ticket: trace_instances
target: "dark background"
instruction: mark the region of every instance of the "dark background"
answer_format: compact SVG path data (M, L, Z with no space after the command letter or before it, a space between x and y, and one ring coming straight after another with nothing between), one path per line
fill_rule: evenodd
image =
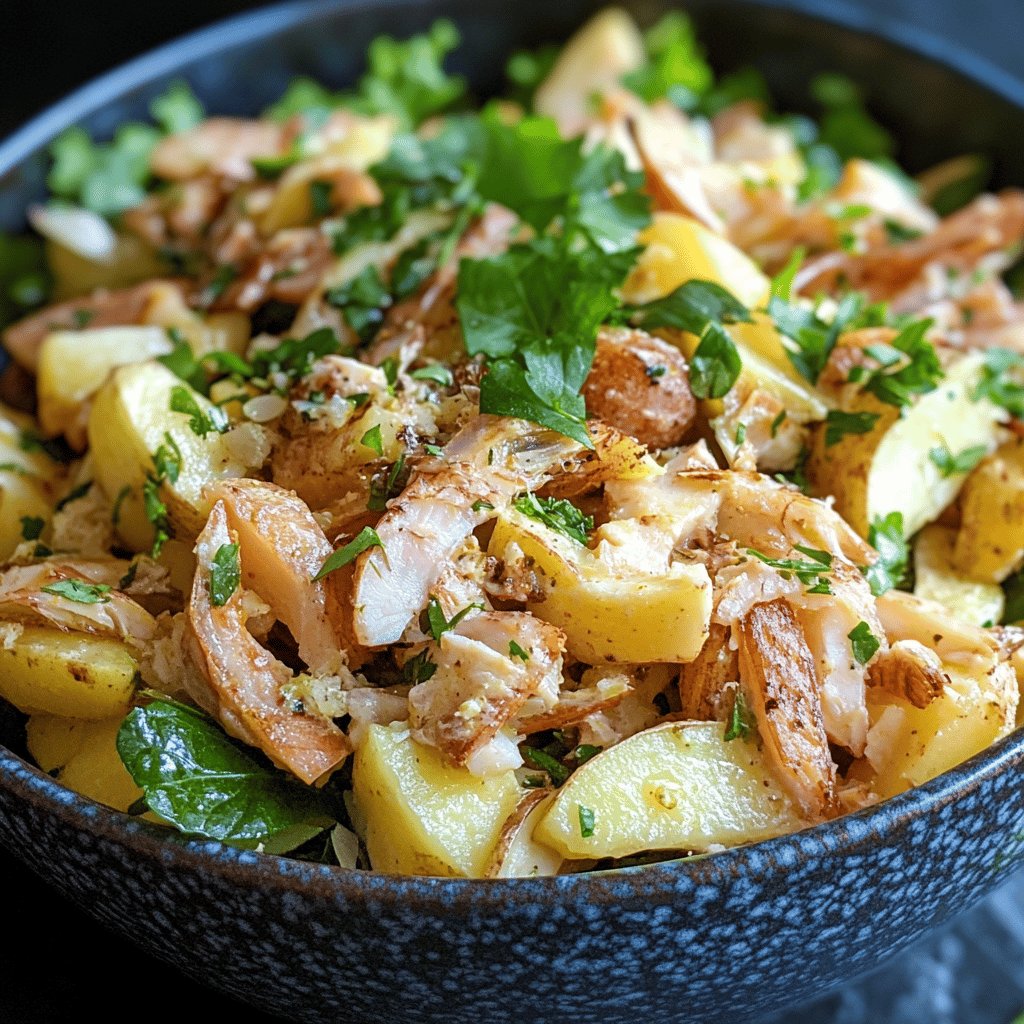
M271 1019L217 997L104 931L40 884L28 870L0 851L0 1024L52 1024L97 1014L110 1021L144 1018L161 1010L189 1017L235 1019L241 1012L253 1024ZM1024 878L1019 877L984 904L861 983L813 1005L779 1016L774 1024L1007 1024L1024 1008ZM0 137L78 85L125 60L186 31L261 4L237 0L136 0L135 4L48 0L0 0ZM850 0L846 3L820 3L822 10L857 7L902 20L955 41L1024 78L1024 0ZM494 8L509 17L516 0L504 0Z

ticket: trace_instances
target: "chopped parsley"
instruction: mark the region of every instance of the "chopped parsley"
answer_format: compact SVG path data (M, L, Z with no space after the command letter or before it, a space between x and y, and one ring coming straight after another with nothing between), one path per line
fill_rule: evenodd
M514 500L514 508L521 513L542 523L549 528L573 539L582 545L586 545L589 532L595 527L593 517L583 513L567 499L547 498L538 498L532 491Z
M332 197L333 185L330 181L314 180L309 183L310 205L314 219L319 220L329 216L332 210Z
M238 588L240 580L239 547L237 543L222 544L215 553L211 563L209 585L211 602L216 608L225 605Z
M980 382L974 395L975 399L985 398L1009 412L1015 418L1024 420L1024 354L1003 348L992 348L985 351Z
M578 805L578 815L581 838L589 838L594 835L595 827L595 813L592 809L582 805Z
M893 512L884 517L876 517L869 526L868 541L879 554L879 558L873 565L862 567L861 571L868 580L873 594L877 597L891 589L899 587L905 580L909 562L909 547L904 535L904 520L901 512Z
M94 481L88 480L77 486L70 491L55 504L55 512L60 512L70 504L84 497L90 490Z
M849 435L862 435L872 432L881 414L866 412L846 412L838 410L830 410L827 414L825 422L825 447L831 447L841 442L843 438Z
M795 549L808 557L808 561L796 559L774 559L752 548L747 548L746 552L778 571L785 579L794 576L813 594L831 594L826 572L831 569L833 556L827 552L795 544Z
M22 538L27 541L36 540L40 537L45 525L45 520L40 517L24 516L20 518Z
M451 372L447 367L440 363L433 363L415 370L410 375L412 378L418 380L431 381L438 384L443 387L450 387L453 382L453 377Z
M950 477L955 475L968 473L977 466L988 453L988 446L984 445L971 446L956 454L952 453L946 445L936 445L929 450L929 459L939 470L942 477Z
M690 19L681 12L673 11L664 16L643 35L648 61L640 68L624 76L623 84L648 104L666 98L681 109L692 110L696 108L701 98L711 90L714 84L713 73L705 58Z
M602 752L603 747L590 744L581 744L572 751L572 755L580 766L598 754Z
M325 561L321 568L312 579L316 581L352 562L359 554L373 547L379 547L384 550L383 544L377 533L372 527L366 526L347 544L333 552Z
M107 595L112 588L105 584L91 584L78 579L65 579L41 587L42 591L77 603L86 604L108 603L110 599Z
M189 417L189 427L193 433L202 438L211 433L223 433L228 429L229 423L227 415L221 408L212 405L204 411L195 392L185 385L176 385L171 389L169 407L171 411L180 413Z
M520 749L525 761L533 767L546 772L555 785L561 785L569 776L570 772L561 762L543 750L524 745Z
M328 303L342 311L346 321L363 343L370 341L383 323L384 311L392 302L391 295L377 268L371 264L350 281L327 291L325 297Z
M165 479L172 483L176 483L179 477L183 462L183 457L179 447L171 435L165 431L163 442L152 455L155 474L161 479ZM114 512L119 519L121 503L127 495L123 488L115 503Z
M873 345L863 351L876 364L875 368L856 366L849 372L848 381L861 384L862 389L887 404L902 408L910 404L915 396L933 391L944 376L941 364L933 346L925 339L925 335L932 325L932 319L911 322L890 343Z
M413 685L428 681L437 672L437 664L430 659L428 650L426 648L407 660L402 667L402 675L404 680Z
M370 484L370 492L367 504L368 511L380 511L386 508L387 502L398 495L404 487L403 472L405 468L405 456L404 454L384 473L375 474Z
M822 321L815 311L783 298L781 294L773 294L769 301L767 310L779 331L792 343L786 347L787 356L799 372L812 383L817 382L841 334L850 328L862 312L863 300L858 293L850 293L841 300L830 324Z
M509 642L509 658L517 658L523 661L524 663L529 661L530 656L528 652L521 647L514 639Z
M867 664L879 649L880 642L871 631L867 623L862 621L847 635L851 642L853 654L858 664L863 665Z
M360 444L369 449L379 456L383 456L383 443L380 424L376 424L365 432L360 440Z
M735 695L727 729L724 735L725 741L731 741L736 739L745 740L749 738L756 729L756 721L750 709L742 692L737 689Z
M435 643L439 643L443 634L454 629L472 611L485 609L481 603L472 603L462 609L450 619L446 619L444 612L438 600L434 595L430 595L424 615L427 631L432 637Z

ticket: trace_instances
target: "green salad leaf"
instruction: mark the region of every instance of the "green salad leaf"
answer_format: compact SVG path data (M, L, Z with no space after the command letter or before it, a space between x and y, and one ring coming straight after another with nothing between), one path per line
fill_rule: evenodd
M117 733L118 754L135 783L143 790L146 806L185 833L228 842L262 842L280 852L293 848L334 824L334 818L321 792L303 786L280 771L259 762L254 756L227 737L217 724L201 712L170 700L158 700L130 712Z

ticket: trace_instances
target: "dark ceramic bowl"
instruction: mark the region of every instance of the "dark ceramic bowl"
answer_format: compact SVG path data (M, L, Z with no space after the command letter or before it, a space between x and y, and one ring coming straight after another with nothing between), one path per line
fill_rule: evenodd
M870 968L993 889L1024 859L1024 738L1021 730L943 777L875 808L787 837L707 857L653 866L549 879L485 881L401 878L300 863L185 839L79 798L21 759L18 721L12 718L0 750L0 840L49 882L104 922L189 974L269 1011L307 1021L461 1022L476 1021L737 1022L820 992ZM147 101L176 76L187 76L211 111L251 114L276 98L294 73L309 73L339 87L354 79L369 39L383 31L409 35L442 14L455 18L466 38L457 58L481 95L498 87L504 56L515 47L564 38L597 4L574 0L385 2L337 0L273 8L200 32L115 71L42 115L0 148L0 228L19 229L26 204L42 196L46 142L74 122L101 136L126 118L144 115ZM834 68L864 83L877 113L899 132L902 160L912 168L968 150L993 154L997 183L1024 182L1024 86L944 43L828 7L844 24L818 20L807 12L728 0L688 0L709 51L724 70L753 62L764 72L783 108L799 109L810 76ZM627 3L647 23L665 9L661 2Z

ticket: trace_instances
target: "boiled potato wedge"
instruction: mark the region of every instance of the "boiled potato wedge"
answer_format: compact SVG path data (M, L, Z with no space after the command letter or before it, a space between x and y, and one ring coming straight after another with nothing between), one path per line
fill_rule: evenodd
M0 560L8 559L23 539L23 518L48 519L52 513L53 501L45 486L38 478L26 475L9 464L0 470Z
M464 768L445 766L438 751L414 742L406 729L372 725L364 742L355 753L353 768L353 797L357 830L361 832L374 870L403 874L482 877L505 824L518 805L523 793L513 771L479 779Z
M958 570L974 579L994 583L1001 582L1024 563L1024 438L1018 437L1003 445L979 464L966 479L960 497L961 525L956 537L952 562Z
M644 304L667 295L686 282L694 279L710 281L723 287L749 308L763 306L769 297L771 284L769 279L748 256L726 239L693 219L676 213L659 212L654 214L652 223L641 231L638 237L639 244L646 246L623 286L623 297L629 303Z
M171 391L186 385L162 365L150 362L117 368L95 398L88 422L88 436L97 480L111 502L124 492L117 529L124 542L135 550L145 550L153 544L154 530L144 511L143 488L147 475L153 473L153 453L170 438L180 452L180 472L176 481L164 480L160 487L160 499L166 504L174 535L184 540L196 537L210 510L210 501L202 495L205 487L218 480L253 474L258 466L243 464L224 435L213 432L201 437L191 430L188 416L170 409ZM190 392L195 404L206 413L213 407L201 394Z
M763 765L757 746L741 739L724 740L725 724L705 722L672 722L638 733L593 758L574 773L558 793L550 809L534 830L534 838L570 859L620 857L653 850L705 851L714 844L733 845L753 842L799 829L805 824ZM592 815L592 834L584 827Z
M539 789L527 792L503 827L497 844L492 854L485 872L486 876L500 878L556 876L564 858L554 850L535 839L533 833L536 826L547 813L554 797L549 791Z
M983 359L981 353L970 353L949 366L937 389L922 396L900 416L895 406L883 404L869 394L860 393L847 411L877 414L878 418L869 434L847 434L837 444L825 445L825 427L818 427L806 469L814 496L834 496L836 510L865 538L873 519L894 512L902 512L906 536L932 521L956 498L966 474L943 475L929 454L939 446L955 454L980 444L994 450L1001 411L989 401L973 399L979 381Z
M87 722L47 715L33 715L26 726L28 751L44 771L54 774L61 783L79 794L120 811L127 811L143 794L125 768L117 752L116 740L123 718Z
M901 698L876 690L870 692L868 706L870 724L867 757L851 767L850 777L864 783L881 798L887 798L928 781L977 754L1008 733L1014 726L1013 718L1008 723L1003 702L986 684L971 676L950 671L951 685L925 708L917 708ZM1010 665L1003 665L1001 675L1014 674Z
M26 626L10 647L0 647L0 695L26 713L44 712L74 718L95 720L124 715L128 710L135 688L138 665L130 650L122 643L109 639L39 627Z
M1005 601L1004 593L998 585L965 578L953 564L954 541L958 533L953 529L934 524L921 529L914 546L914 592L916 596L938 602L963 619L979 626L1000 622Z
M490 555L507 560L522 551L542 581L543 596L527 601L527 610L565 631L569 653L590 664L613 663L688 662L697 656L707 636L712 594L710 580L703 566L674 563L664 575L614 572L581 544L512 509L498 516L488 549Z
M622 9L610 8L597 14L580 29L564 47L549 74L536 91L534 105L537 113L555 119L563 135L572 136L581 131L591 113L592 98L610 88L620 88L620 80L623 75L640 67L645 59L644 41L633 19Z
M165 329L153 326L125 326L69 331L55 331L46 337L40 351L37 383L38 413L42 429L49 436L65 435L69 443L79 452L85 448L88 402L116 367L144 361L171 352L172 344Z

